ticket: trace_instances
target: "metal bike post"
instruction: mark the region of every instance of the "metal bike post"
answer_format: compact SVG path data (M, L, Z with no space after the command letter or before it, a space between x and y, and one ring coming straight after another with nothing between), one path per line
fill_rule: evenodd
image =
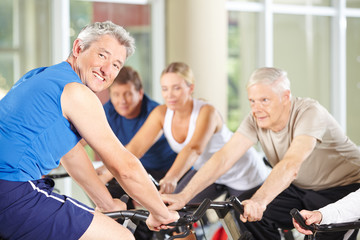
M229 240L237 240L241 237L240 228L236 220L236 217L233 210L223 209L217 209L215 210L226 233L228 237Z

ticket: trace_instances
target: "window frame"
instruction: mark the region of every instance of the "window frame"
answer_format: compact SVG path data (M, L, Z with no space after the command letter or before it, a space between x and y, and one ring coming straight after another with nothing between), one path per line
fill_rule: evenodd
M360 9L346 8L346 0L333 1L333 5L328 7L320 6L298 5L275 4L272 0L263 0L259 3L255 2L240 2L232 0L226 1L226 10L240 12L254 12L259 13L259 37L258 46L259 52L258 61L258 66L273 66L273 22L274 14L302 15L321 16L327 16L332 18L332 22L331 26L332 30L331 43L332 50L331 67L331 107L330 111L345 132L346 130L347 115L346 88L346 21L347 17L351 17L360 18Z
M98 2L120 3L142 5L151 4L151 26L152 32L151 37L152 47L151 52L156 54L151 55L152 79L158 79L165 66L165 0L101 0L95 0ZM69 42L70 36L70 0L53 0L52 11L53 18L52 27L52 37L53 41L52 50L53 54L52 63L54 64L67 58L71 47ZM162 101L159 81L152 81L152 85L151 87L152 91L151 95L154 100ZM89 2L94 2L94 0L85 0Z

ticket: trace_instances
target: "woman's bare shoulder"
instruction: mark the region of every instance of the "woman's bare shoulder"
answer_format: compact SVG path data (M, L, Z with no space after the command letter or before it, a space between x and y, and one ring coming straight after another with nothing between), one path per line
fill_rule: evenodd
M160 105L159 105L155 108L154 109L152 112L152 114L161 116L165 116L167 109L166 105L164 104Z

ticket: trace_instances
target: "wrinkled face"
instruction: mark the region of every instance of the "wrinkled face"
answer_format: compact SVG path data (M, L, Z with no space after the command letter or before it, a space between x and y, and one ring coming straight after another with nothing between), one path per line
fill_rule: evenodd
M109 35L104 35L96 41L91 44L90 47L83 51L80 46L81 41L75 41L73 51L75 59L74 69L78 74L83 83L87 86L94 92L98 92L107 88L111 85L117 75L122 67L126 59L126 48L122 45L113 37Z
M248 93L248 97L253 115L256 120L258 127L265 129L269 129L276 132L281 130L284 128L289 115L289 112L287 106L289 103L289 96L285 93L281 96L273 90L271 86L264 84L256 84L251 86L247 89Z
M134 84L131 83L121 84L116 83L110 86L110 99L117 113L126 118L131 119L137 117L140 113L141 109L141 105L143 97L143 90L137 91L135 88Z
M162 92L162 95L164 99L165 103L169 109L174 110L182 108L189 99L191 99L191 95L193 91L193 85L188 86L183 78L179 75L175 73L166 73L164 74L163 74L160 80Z

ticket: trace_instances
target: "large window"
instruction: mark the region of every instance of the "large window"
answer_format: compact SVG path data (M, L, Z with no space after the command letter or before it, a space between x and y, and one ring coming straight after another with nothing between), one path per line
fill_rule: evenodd
M231 130L235 131L239 125L239 120L250 110L247 98L247 94L242 90L245 89L246 80L250 75L252 70L256 68L258 61L258 56L259 54L257 46L257 39L259 38L258 29L258 13L246 13L230 12L229 15L228 60L228 69L229 73L228 82L228 126Z
M47 0L1 0L0 5L0 21L2 25L0 32L0 82L0 99L21 76L32 68L50 65L65 60L71 49L72 43L81 29L87 24L97 21L110 20L125 27L136 40L136 52L126 63L136 69L140 74L144 83L145 92L154 98L157 90L152 80L156 76L158 80L159 71L164 67L164 41L161 35L163 33L162 6L163 1L159 0L152 3L145 1L124 1L109 1L63 0L59 1ZM68 39L69 44L64 44L64 39ZM157 23L154 30L153 21ZM154 42L154 31L157 37ZM156 57L151 53L157 52ZM155 18L153 12L157 10ZM64 9L57 9L59 6Z
M355 143L360 144L360 109L359 105L360 101L360 40L360 18L347 18L347 39L346 43L347 45L347 55L346 59L347 65L346 71L347 79L347 89L346 87L347 95L347 123L348 133L350 137ZM358 4L359 9L360 8L360 4Z
M17 54L18 50L16 45L14 42L14 37L15 33L14 24L13 11L14 5L12 0L5 0L0 3L0 22L4 23L0 29L0 53L1 51L0 60L1 64L0 65L0 99L11 86L13 82L14 76L13 77L14 71L14 64L15 60L14 59Z
M288 72L288 76L291 82L292 93L294 96L309 97L317 99L321 104L330 109L331 75L331 47L330 18L321 16L311 16L280 14L274 16L274 36L273 47L274 51L273 56L274 66L284 69Z
M0 31L0 99L23 74L33 68L43 66L49 65L52 53L50 47L51 43L50 10L50 0L2 0L0 3L0 21L2 24Z
M360 146L360 110L357 104L360 100L360 83L358 79L360 66L360 2L353 0L340 0L336 1L326 0L236 0L227 2L229 38L229 67L228 71L229 87L228 104L229 102L228 121L229 127L234 131L249 110L245 84L254 68L265 66L273 66L281 68L287 71L291 82L293 95L303 97L310 97L316 99L330 111L350 137L356 144Z
M139 72L143 82L145 92L152 96L152 76L151 53L151 9L149 4L130 4L106 2L98 2L78 0L70 0L70 23L71 45L77 35L83 26L93 22L109 20L124 27L135 38L136 44L136 50L134 55L130 57L125 64L131 66ZM105 91L99 94L99 96L104 103L108 98L107 89Z

